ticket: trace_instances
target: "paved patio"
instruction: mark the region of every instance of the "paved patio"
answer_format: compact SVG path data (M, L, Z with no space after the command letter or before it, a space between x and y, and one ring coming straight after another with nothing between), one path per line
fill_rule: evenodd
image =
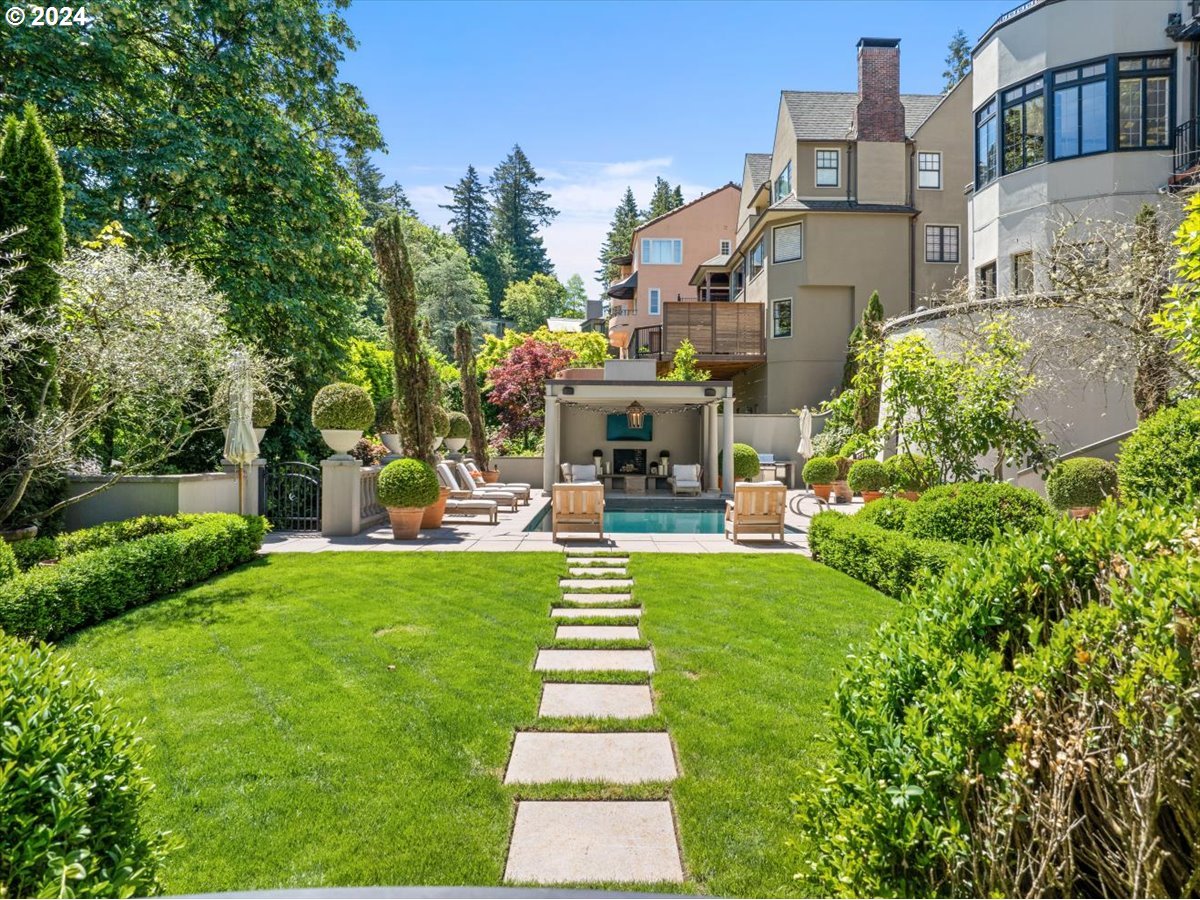
M790 512L791 499L803 491L789 491L789 510L785 521L789 529L786 540L781 542L766 536L747 536L739 545L719 534L609 534L603 542L587 537L571 538L555 543L549 532L528 532L524 530L549 501L536 490L534 500L514 513L501 513L499 524L491 525L479 519L446 517L443 528L421 532L417 541L395 541L387 522L352 537L326 537L310 533L271 533L264 542L262 552L380 551L435 552L465 551L488 552L562 552L565 547L621 550L631 552L711 553L733 553L760 552L808 554L806 533L808 521ZM856 511L862 502L857 500L853 505L837 507L847 512Z

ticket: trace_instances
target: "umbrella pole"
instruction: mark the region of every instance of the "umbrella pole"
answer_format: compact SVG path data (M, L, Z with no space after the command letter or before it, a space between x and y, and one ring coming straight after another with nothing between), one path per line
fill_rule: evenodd
M238 509L239 515L244 515L244 465L239 463L238 468Z

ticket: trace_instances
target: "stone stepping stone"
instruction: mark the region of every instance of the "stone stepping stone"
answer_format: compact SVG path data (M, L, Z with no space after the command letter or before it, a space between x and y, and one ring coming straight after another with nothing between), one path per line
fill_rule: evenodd
M504 784L541 784L559 781L600 782L619 784L670 781L678 776L670 738L666 732L591 733L562 732L521 732L516 734Z
M567 578L562 578L559 585L565 590L585 591L599 587L609 587L632 588L634 583L632 579L624 578L598 579L581 578L577 579Z
M602 650L584 649L580 650L540 649L535 664L535 671L625 671L654 672L655 668L652 652L648 649L628 650Z
M641 637L638 626L634 625L559 625L555 634L556 639L589 639L612 640L637 640Z
M626 568L578 567L573 567L569 569L569 574L575 576L587 576L592 573L596 573L604 579L625 577L628 574Z
M653 715L653 708L650 685L579 684L561 683L548 683L544 685L539 712L540 717L585 717L626 719Z
M683 882L682 864L669 801L519 801L505 872L506 882L556 884L599 882Z
M574 556L568 555L567 560L569 565L578 566L586 566L596 570L600 570L610 567L623 567L627 565L629 561L627 557L623 558L598 558Z
M566 601L600 605L617 602L626 602L632 599L632 595L628 593L597 593L575 592L565 592L562 598Z
M551 609L551 617L569 619L592 617L615 618L627 616L641 617L641 608L560 608L556 607Z

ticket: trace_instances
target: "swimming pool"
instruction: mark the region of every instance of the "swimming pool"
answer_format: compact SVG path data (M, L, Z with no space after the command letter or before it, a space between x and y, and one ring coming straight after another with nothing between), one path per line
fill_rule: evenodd
M604 529L606 533L713 534L723 534L724 507L698 508L694 505L687 508L651 507L607 508L604 513ZM526 528L526 532L550 532L552 528L549 504L534 517Z

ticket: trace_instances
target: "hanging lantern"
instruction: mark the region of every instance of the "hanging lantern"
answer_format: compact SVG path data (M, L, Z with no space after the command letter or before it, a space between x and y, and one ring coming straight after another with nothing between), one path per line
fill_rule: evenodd
M645 411L643 406L636 400L628 406L626 412L627 420L627 424L630 429L641 429L644 422L644 415Z

